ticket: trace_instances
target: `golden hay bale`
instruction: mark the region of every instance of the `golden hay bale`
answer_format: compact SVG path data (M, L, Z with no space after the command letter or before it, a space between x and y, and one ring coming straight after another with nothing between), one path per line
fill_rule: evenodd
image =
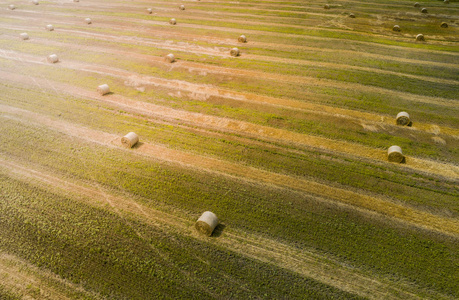
M400 26L398 25L394 25L393 27L393 31L395 31L400 32L401 30Z
M169 23L172 25L176 25L176 21L175 18L171 18L173 19L170 19Z
M150 14L152 14L152 9L151 8L147 8L147 12Z
M355 15L352 13L350 13L349 16L351 18L355 18Z
M245 35L241 35L238 39L238 41L242 43L246 43L247 41L247 39Z
M444 28L448 28L448 24L446 22L442 22L440 26L440 27Z
M173 63L175 60L175 58L173 54L171 53L165 56L165 60L170 63Z
M184 5L180 5L179 8L181 10L185 10L185 6Z
M418 34L416 37L416 41L425 41L424 35L422 34Z
M104 95L110 93L110 89L108 85L107 84L103 84L99 86L98 86L97 90L100 95Z
M9 11L10 10L14 10L16 8L15 5L11 4L8 6Z
M48 31L53 31L54 29L53 25L49 24L47 25L46 25L45 29Z
M329 4L325 4L324 7L324 9L330 9L330 5Z
M195 225L195 227L199 233L205 234L206 235L211 237L212 233L218 224L218 220L217 216L213 213L209 211L205 211L197 221Z
M89 18L85 18L85 22L88 24L92 24L92 20Z
M47 57L47 61L50 63L55 63L59 61L59 59L57 55L56 54L52 54Z
M402 149L398 146L390 146L388 150L388 161L391 162L401 163L403 162L405 158L402 152Z
M414 7L420 7L420 3L416 2L415 4L414 2Z
M34 0L31 2L35 5L39 5L39 1L38 0Z
M236 57L240 55L239 49L237 48L232 48L230 51L230 55Z
M29 39L29 35L26 33L21 33L20 36L21 39L24 40L28 40Z
M427 9L426 8L422 8L421 11L421 13L428 13Z
M122 145L128 148L132 148L139 140L139 138L137 134L133 132L130 132L120 139L122 140L121 141Z
M399 112L396 117L396 124L398 125L405 126L410 124L411 122L409 114L406 112Z

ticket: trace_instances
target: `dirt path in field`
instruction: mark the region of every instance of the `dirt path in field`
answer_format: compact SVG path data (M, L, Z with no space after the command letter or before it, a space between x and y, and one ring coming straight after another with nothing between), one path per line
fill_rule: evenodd
M0 286L3 286L5 289L21 296L21 299L54 299L59 300L68 299L72 299L71 295L76 291L81 295L85 295L91 299L102 299L95 294L86 291L80 286L63 279L51 272L37 268L36 266L25 261L19 258L4 252L0 252Z
M446 234L459 235L459 220L434 215L385 200L311 181L296 177L279 174L212 158L184 152L145 142L135 148L135 152L150 158L180 164L184 166L235 177L240 178L256 183L262 182L266 184L288 188L321 196L343 204L350 205L356 210L372 211L391 218L430 230L436 230ZM119 136L58 120L52 119L42 115L9 106L0 105L1 118L9 118L42 126L61 132L67 135L101 145L122 149Z
M394 282L387 278L361 271L352 267L348 267L330 258L311 250L297 248L284 243L230 228L226 228L223 234L217 238L208 238L197 234L193 227L193 222L176 216L146 207L127 197L114 196L97 188L85 187L80 184L57 178L44 172L31 169L31 166L24 166L18 163L6 160L0 155L0 169L6 170L10 176L22 180L38 182L44 184L54 191L69 192L86 196L85 200L80 197L87 205L96 206L104 206L108 196L113 209L117 209L119 214L126 214L150 225L161 228L166 231L171 230L183 235L191 236L202 241L227 248L244 256L286 269L303 276L308 277L349 292L373 299L385 299L396 295L405 299L420 299L416 295L419 291L414 287L406 283ZM440 298L444 298L444 295L436 294Z

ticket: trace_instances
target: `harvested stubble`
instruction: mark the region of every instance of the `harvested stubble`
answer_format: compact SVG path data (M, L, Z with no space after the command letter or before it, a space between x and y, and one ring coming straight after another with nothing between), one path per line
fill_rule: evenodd
M440 26L440 27L444 28L448 28L448 24L446 22L442 22Z
M39 1L38 0L34 0L31 2L35 5L38 5L39 3Z
M421 13L428 13L427 9L426 8L422 8L421 11Z
M88 24L91 24L92 22L93 21L89 18L85 18L85 22Z
M98 86L97 90L100 95L104 95L110 93L110 89L108 85L107 84L103 84L99 86Z
M181 10L185 10L185 6L184 5L180 5L179 8Z
M241 35L238 39L238 41L242 43L246 43L247 41L247 39L245 35Z
M147 12L150 14L152 14L152 9L151 8L147 8Z
M26 33L21 33L20 36L21 39L24 40L28 40L29 39L29 35Z
M396 123L397 125L406 126L410 124L411 122L409 114L406 112L399 112L396 117Z
M355 15L352 13L350 13L349 16L351 18L355 18Z
M176 25L176 21L175 18L171 18L173 19L170 19L169 23L172 25Z
M59 61L59 59L57 55L56 54L52 54L47 57L47 61L50 63L55 63Z
M393 27L393 31L395 31L400 32L401 30L400 26L398 25L394 25Z
M213 213L209 211L205 211L197 221L194 227L198 230L197 231L208 236L211 236L214 230L218 224L218 220L217 216Z
M389 147L388 152L388 161L391 162L401 163L403 162L405 158L403 154L402 153L402 149L398 146L394 146L396 145Z
M165 60L170 63L173 63L175 60L175 58L173 54L171 53L165 56Z
M15 5L12 4L8 6L9 11L10 10L14 10L16 8Z
M239 50L238 48L232 48L230 51L230 55L236 57L240 55Z
M416 41L425 41L424 35L422 34L418 34L416 37Z
M139 138L137 134L133 132L130 132L120 139L122 140L121 141L122 145L128 148L132 148L139 140Z
M420 3L416 2L415 4L414 2L414 7L420 7Z

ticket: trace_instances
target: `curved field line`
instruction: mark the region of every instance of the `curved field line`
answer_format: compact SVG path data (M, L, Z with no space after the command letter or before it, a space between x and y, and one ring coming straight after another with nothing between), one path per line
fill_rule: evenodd
M405 299L419 299L420 297L416 295L419 291L412 285L401 282L393 282L389 279L356 269L347 267L328 257L310 250L293 247L281 242L229 228L225 228L224 233L218 238L208 238L196 233L192 227L192 223L188 220L144 206L127 197L116 196L92 187L85 187L75 181L71 182L31 168L6 160L0 156L0 169L7 169L8 175L24 180L30 180L43 183L52 189L67 193L70 192L87 197L77 197L82 201L91 206L103 207L108 197L113 209L118 210L121 215L125 213L147 224L167 230L177 231L181 234L234 251L244 256L286 269L305 277L309 277L331 286L372 299L386 299L390 295L401 297ZM440 294L435 294L439 299L448 297Z
M427 229L437 231L457 237L459 236L459 220L439 216L370 196L295 177L262 170L233 163L169 148L154 144L144 143L136 148L135 152L148 157L180 164L187 167L197 168L211 172L216 172L221 174L245 178L247 180L283 187L314 194L342 203L354 206L361 209L376 212L386 217L392 217L402 222ZM1 118L11 118L25 122L42 125L70 136L109 147L122 148L119 136L105 132L84 127L59 120L54 120L42 115L25 110L3 105L0 104Z

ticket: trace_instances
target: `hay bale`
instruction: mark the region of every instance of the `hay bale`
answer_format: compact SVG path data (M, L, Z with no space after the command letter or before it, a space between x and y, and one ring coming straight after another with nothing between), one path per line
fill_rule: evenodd
M47 61L50 63L55 63L59 61L59 59L57 55L56 54L52 54L47 57Z
M10 10L12 10L16 9L15 5L11 4L8 6L9 11Z
M122 145L128 148L132 148L139 140L139 138L137 134L133 132L130 132L120 139L122 140L121 141Z
M79 0L73 0L73 2L79 2Z
M168 63L173 63L175 60L175 56L171 53L165 56L165 61L170 62Z
M396 123L397 125L406 126L410 124L411 122L409 114L406 112L399 112L396 117Z
M418 34L416 37L416 41L425 41L424 35L422 34Z
M37 0L32 0L32 3L35 5L39 5L39 1Z
M414 2L414 7L420 7L420 3L416 2L415 4Z
M421 11L421 13L428 13L427 9L426 8L422 8Z
M152 9L151 8L147 8L147 12L150 14L152 14Z
M448 28L448 24L446 22L442 22L440 26L440 27L444 28Z
M92 20L89 18L85 18L85 22L88 24L92 24Z
M350 13L349 16L351 18L355 18L355 15L352 13Z
M170 19L169 23L172 25L176 25L176 21L175 18L171 18L173 19Z
M26 33L21 33L20 36L21 39L24 40L28 40L29 39L29 35Z
M184 5L180 5L179 8L181 10L185 10L185 6Z
M449 4L451 2L448 0L444 0L445 5L446 4Z
M324 9L330 9L330 5L329 4L325 4L324 7Z
M400 26L398 25L394 25L393 27L393 31L395 31L400 32L401 30Z
M242 43L246 43L247 41L247 39L245 35L241 35L238 39L238 41Z
M110 89L108 85L107 84L103 84L99 86L98 86L97 90L100 95L104 95L110 93Z
M53 31L54 29L53 25L49 24L47 25L46 25L45 29L48 31Z
M232 48L230 51L230 55L236 57L240 55L239 50L238 48Z
M402 152L402 149L398 146L390 146L388 150L388 161L391 162L401 163L403 162L405 158Z
M197 231L208 236L211 236L219 221L218 220L217 216L213 213L209 211L205 211L197 221L194 227L198 230Z

